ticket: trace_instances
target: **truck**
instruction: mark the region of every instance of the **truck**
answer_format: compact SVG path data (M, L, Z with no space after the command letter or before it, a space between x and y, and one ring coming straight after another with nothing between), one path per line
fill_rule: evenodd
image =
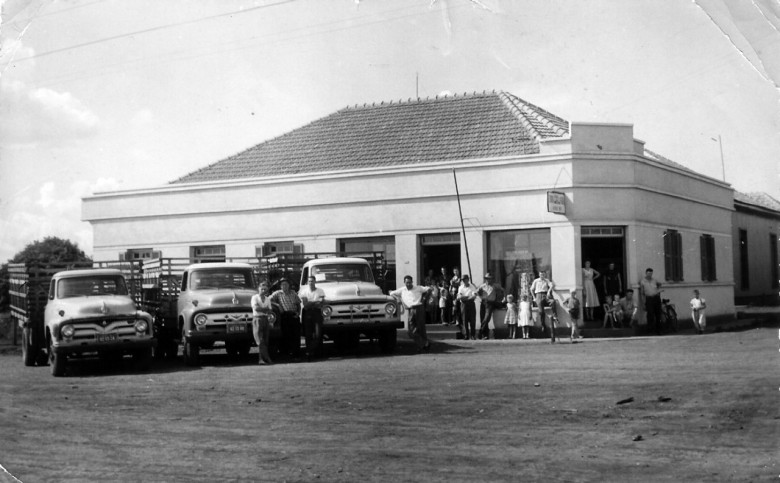
M12 315L22 332L22 358L26 366L50 364L52 375L59 377L65 374L69 358L86 354L96 354L104 358L115 359L130 353L142 370L148 370L155 342L152 332L152 315L138 309L122 272L115 268L91 268L92 262L81 262L68 265L56 264L9 264L11 309Z
M342 352L356 347L362 337L378 341L381 351L388 353L394 351L397 341L397 330L404 327L397 301L384 293L376 283L371 264L365 258L351 257L324 257L308 259L300 271L299 286L306 285L309 277L313 275L317 287L325 292L325 301L322 307L322 327L315 329L314 336L320 338L315 344L321 346L323 339L332 340Z
M177 301L177 319L180 330L185 364L192 366L199 364L200 349L215 349L215 343L222 342L227 353L236 356L244 356L248 354L253 344L251 297L258 292L254 267L248 263L220 262L191 264L183 270L179 295ZM270 320L272 328L270 337L271 341L279 338L281 334L275 320L277 316L273 315Z

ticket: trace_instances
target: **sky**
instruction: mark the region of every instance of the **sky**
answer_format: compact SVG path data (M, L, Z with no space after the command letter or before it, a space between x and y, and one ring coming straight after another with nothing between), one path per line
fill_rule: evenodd
M89 255L92 249L92 227L81 220L81 198L99 192L162 186L179 177L351 105L477 91L507 91L569 121L630 123L647 148L701 173L726 181L741 192L763 191L780 200L780 0L43 0L4 0L0 26L0 261L5 261L33 241L52 235L72 240Z

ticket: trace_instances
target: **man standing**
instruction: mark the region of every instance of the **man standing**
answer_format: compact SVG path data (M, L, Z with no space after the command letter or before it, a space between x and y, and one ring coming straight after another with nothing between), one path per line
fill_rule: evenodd
M430 287L414 286L412 277L408 275L404 277L404 286L389 293L389 295L402 303L408 314L408 334L410 338L414 339L419 351L428 351L430 347L425 324L425 313L423 301L423 297L430 292Z
M468 275L464 275L459 289L458 289L456 305L460 305L462 318L461 323L461 332L464 336L464 339L476 340L476 312L475 301L477 294L477 288L471 283Z
M458 291L461 284L461 279L458 267L453 267L453 277L449 281L450 298L454 301L452 305L452 321L459 324L462 324L461 309L461 304L457 300Z
M302 288L299 292L299 297L303 305L302 314L302 321L303 329L306 345L307 358L310 359L318 355L321 349L323 320L321 311L325 296L324 291L320 288L316 287L316 280L314 276L308 276L308 285Z
M281 289L274 292L271 296L271 300L280 307L281 314L280 319L280 326L282 334L282 353L287 354L295 358L300 357L300 336L301 330L300 323L301 301L297 293L290 289L290 282L285 278L281 278L280 283Z
M489 339L490 333L489 325L492 319L493 313L500 303L503 298L502 289L498 284L494 284L492 275L488 272L484 277L484 282L479 288L477 292L481 300L480 311L480 339Z
M539 315L540 321L543 331L546 331L545 317L546 317L544 309L548 305L547 300L552 297L552 292L554 285L552 281L548 280L546 271L541 271L538 278L537 278L532 282L530 290L534 297L535 303L539 311Z
M647 318L648 329L654 330L657 336L661 334L661 302L660 291L661 283L653 278L653 268L646 268L645 277L640 280L640 299L643 300Z

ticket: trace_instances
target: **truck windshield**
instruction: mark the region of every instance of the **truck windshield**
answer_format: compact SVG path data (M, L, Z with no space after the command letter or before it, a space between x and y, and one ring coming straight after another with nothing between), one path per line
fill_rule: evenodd
M62 298L103 295L126 295L128 294L124 278L120 276L105 275L107 276L95 276L75 278L65 278L58 281L57 286L57 294L58 298Z
M373 275L369 266L365 264L343 264L325 264L311 267L311 273L315 278L317 283L340 282L354 282L358 281L363 282L374 283Z
M191 273L190 278L190 289L195 290L218 289L234 289L238 288L255 289L251 271L245 270L225 268L220 269L206 270L198 270Z

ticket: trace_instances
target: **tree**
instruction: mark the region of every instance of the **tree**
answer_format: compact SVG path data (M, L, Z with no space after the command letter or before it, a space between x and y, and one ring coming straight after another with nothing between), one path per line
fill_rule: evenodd
M27 245L23 250L19 252L11 259L11 263L29 263L33 262L42 263L57 263L83 261L91 261L91 258L85 255L84 251L79 249L77 244L70 241L56 237L46 237L41 241L37 240Z

